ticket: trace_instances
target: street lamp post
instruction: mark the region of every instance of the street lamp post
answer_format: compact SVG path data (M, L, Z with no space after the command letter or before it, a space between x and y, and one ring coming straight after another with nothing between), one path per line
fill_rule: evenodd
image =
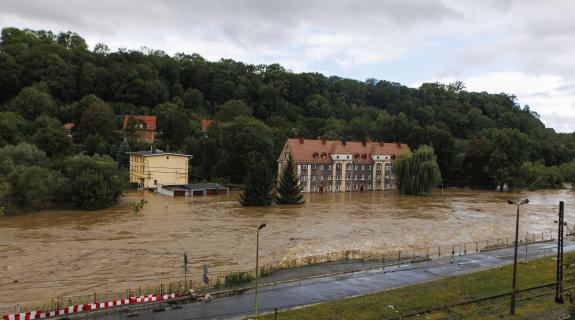
M530 201L527 199L525 199L520 202L515 202L511 200L507 200L508 204L515 205L517 206L516 225L515 232L514 255L513 272L512 283L512 287L510 307L510 315L513 316L515 315L515 309L516 287L516 280L517 262L518 246L518 242L519 220L520 206L528 203Z
M256 233L256 261L255 282L255 304L254 308L255 312L255 317L257 317L258 311L258 288L259 268L259 234L260 230L267 226L266 225L265 223L259 226Z

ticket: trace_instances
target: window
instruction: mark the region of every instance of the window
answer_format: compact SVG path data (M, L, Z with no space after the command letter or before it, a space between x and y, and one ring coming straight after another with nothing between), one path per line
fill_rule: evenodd
M154 185L157 185L157 180L154 180Z
M336 166L336 170L341 170L342 168L341 162L340 164L339 162Z
M367 170L372 170L372 166L371 165L367 165Z
M370 173L367 177L368 180L372 180L372 176Z
M354 180L358 180L358 176L356 173L354 176Z
M348 183L346 186L346 191L349 191L350 190L350 186Z
M307 178L305 175L301 175L303 176L300 176L300 180L302 181L306 181L306 177Z
M354 170L358 170L359 169L359 165L355 165L354 168Z
M377 174L376 177L377 180L381 180L381 174Z
M312 170L314 170L318 167L317 166L316 164L312 164L311 167Z
M330 170L331 172L332 168L332 165L330 165L332 164L328 165L328 170Z
M369 184L368 183L367 190L371 190L372 186L373 185Z
M347 163L349 164L346 164L346 170L351 170L351 164Z
M385 170L388 171L392 170L391 169L391 164L387 163L385 166Z
M389 189L389 184L387 183L384 184L384 189Z
M365 170L365 165L361 165L361 170Z
M350 180L351 179L351 175L349 174L346 175L346 180Z
M301 170L307 170L307 165L301 165Z
M332 186L330 185L328 185L327 189L328 191L332 191Z
M332 176L330 175L328 175L328 181L331 181L332 180Z
M302 186L302 192L307 192L307 186L303 185L305 186Z
M320 170L324 170L324 165L322 165L324 164L320 165Z
M341 175L337 175L336 178L336 180L340 181L341 179Z
M336 191L341 191L341 186L340 185L336 185Z
M314 181L316 180L316 176L314 175L311 176L313 182Z
M315 192L316 188L315 186L311 186L311 191L314 192Z
M376 170L381 170L381 163L377 163L376 166Z
M354 190L357 190L358 186L354 184Z
M322 175L320 175L320 181L323 181L324 180L324 176Z
M365 177L362 173L361 178L361 180L365 180Z

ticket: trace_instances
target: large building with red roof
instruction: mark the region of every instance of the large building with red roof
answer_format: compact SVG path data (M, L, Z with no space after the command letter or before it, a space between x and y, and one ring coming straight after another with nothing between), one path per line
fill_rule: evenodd
M331 192L354 191L388 190L396 188L396 183L392 171L392 164L398 154L410 150L408 145L399 143L377 142L369 141L365 142L324 140L288 139L278 159L278 174L280 173L288 158L291 154L297 166L297 173L300 178L304 192Z
M152 144L155 140L157 127L156 124L157 116L141 115L125 115L124 118L124 122L123 126L125 134L126 135L130 118L136 119L135 128L137 136L137 141L144 142Z

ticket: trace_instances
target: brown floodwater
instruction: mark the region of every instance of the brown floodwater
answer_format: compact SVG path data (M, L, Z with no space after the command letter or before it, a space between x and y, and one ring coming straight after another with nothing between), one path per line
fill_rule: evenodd
M566 201L566 221L575 219L575 194L569 190L548 190L513 194L461 189L446 189L443 193L439 190L433 197L414 197L378 192L306 194L306 204L298 206L274 206L267 208L243 208L237 202L238 194L196 198L171 198L147 192L129 192L117 206L102 211L86 212L68 210L48 211L25 215L0 217L0 303L31 303L56 297L106 291L118 291L148 283L157 283L163 280L181 278L183 252L187 252L190 262L190 273L200 273L202 264L207 264L211 273L253 269L255 250L255 231L261 222L268 225L261 233L260 254L263 263L279 262L283 259L350 249L373 250L388 250L449 244L503 237L513 235L515 208L505 203L507 199L529 198L530 202L522 211L520 233L553 231L559 200ZM148 201L142 213L135 215L127 205L142 198Z

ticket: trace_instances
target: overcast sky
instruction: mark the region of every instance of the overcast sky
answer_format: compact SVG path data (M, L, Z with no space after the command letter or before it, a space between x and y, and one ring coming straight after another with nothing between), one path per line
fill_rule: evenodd
M560 132L575 132L575 1L533 0L493 0L489 1L441 0L418 1L402 0L343 1L331 0L229 0L225 1L147 0L3 0L0 4L0 26L77 32L86 39L91 48L100 41L112 48L138 49L145 46L172 54L177 52L198 53L211 61L224 57L250 63L280 63L295 72L314 71L362 80L373 78L388 80L416 87L427 81L451 82L459 79L472 91L504 92L516 95L521 105L527 105L540 114L544 123Z

